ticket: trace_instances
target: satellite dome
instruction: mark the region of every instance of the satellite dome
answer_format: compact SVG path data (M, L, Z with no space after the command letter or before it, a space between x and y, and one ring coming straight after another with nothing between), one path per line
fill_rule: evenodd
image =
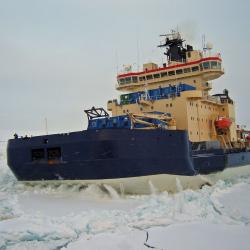
M213 44L211 42L207 42L206 47L207 49L211 50L213 48Z

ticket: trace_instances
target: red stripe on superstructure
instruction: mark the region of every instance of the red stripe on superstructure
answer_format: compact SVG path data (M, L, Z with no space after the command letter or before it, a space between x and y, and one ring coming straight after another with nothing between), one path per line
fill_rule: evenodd
M138 76L144 74L156 72L159 72L164 71L170 69L182 67L197 64L205 61L216 60L222 61L221 58L217 57L206 57L208 58L203 58L199 60L187 63L181 64L179 64L162 68L159 68L155 70L151 70L138 72L134 72L123 74L117 75L117 78L123 77L134 76Z

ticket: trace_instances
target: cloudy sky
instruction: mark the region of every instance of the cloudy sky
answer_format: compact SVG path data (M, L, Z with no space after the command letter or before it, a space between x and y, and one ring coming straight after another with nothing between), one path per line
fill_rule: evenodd
M119 69L124 64L133 64L136 69L139 55L139 63L153 60L159 63L163 61L162 51L156 47L160 41L159 34L166 33L171 29L178 27L188 41L194 44L196 48L201 48L201 38L204 33L207 40L213 43L215 52L221 52L224 61L225 75L214 82L215 90L220 91L227 87L236 102L237 119L239 123L247 124L250 128L250 117L248 108L250 104L250 28L250 1L212 0L208 1L182 0L175 1L163 0L62 0L0 0L0 134L11 135L15 132L34 133L45 130L45 117L48 121L49 132L81 130L87 125L83 110L94 105L106 107L106 101L120 95L115 91L117 64Z

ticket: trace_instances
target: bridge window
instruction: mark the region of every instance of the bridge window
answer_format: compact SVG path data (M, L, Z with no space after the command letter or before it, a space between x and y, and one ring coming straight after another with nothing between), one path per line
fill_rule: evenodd
M182 74L183 72L183 70L182 69L178 69L177 71L176 69L176 74Z
M154 74L154 76L153 74L154 78L160 78L160 74Z
M144 76L140 77L139 78L140 81L145 81L146 79L146 77Z
M200 69L202 72L203 68L203 65L201 63L200 65Z
M31 152L32 161L34 161L41 160L45 158L45 152L43 148L39 148L41 149L32 149Z
M184 73L188 73L192 71L191 70L190 68L185 68L183 69Z
M162 72L161 75L161 77L165 77L169 75L168 74L167 72Z
M169 71L168 74L170 76L175 75L175 71Z
M125 82L125 78L121 78L117 81L121 84L124 84Z
M131 83L131 77L127 77L126 79L125 77L125 83Z
M199 69L199 67L197 66L193 67L192 68L192 72L198 71Z
M217 61L211 61L211 67L212 69L216 69L217 67Z
M210 65L209 62L203 62L203 68L206 69L210 69Z
M153 79L153 76L152 75L148 75L147 74L146 79L149 80Z
M133 75L132 80L133 83L137 83L138 81L138 79L135 75L134 77Z
M220 69L221 69L221 62L218 62L218 64L217 68Z

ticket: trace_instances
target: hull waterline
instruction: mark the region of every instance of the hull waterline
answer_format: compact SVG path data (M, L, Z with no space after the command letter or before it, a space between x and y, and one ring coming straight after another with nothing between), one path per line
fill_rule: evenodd
M125 194L152 194L166 191L172 193L178 192L186 189L190 189L194 190L199 189L206 185L210 186L215 184L219 180L225 180L250 174L250 165L233 168L228 168L221 172L214 173L206 175L187 176L173 175L169 175L165 174L145 176L126 178L111 179L95 180L76 180L36 181L20 181L24 184L30 186L50 187L64 185L71 187L72 185L79 186L79 189L88 187L90 185L96 185L103 189L106 189L109 193L109 186L114 189L118 193L122 195Z

